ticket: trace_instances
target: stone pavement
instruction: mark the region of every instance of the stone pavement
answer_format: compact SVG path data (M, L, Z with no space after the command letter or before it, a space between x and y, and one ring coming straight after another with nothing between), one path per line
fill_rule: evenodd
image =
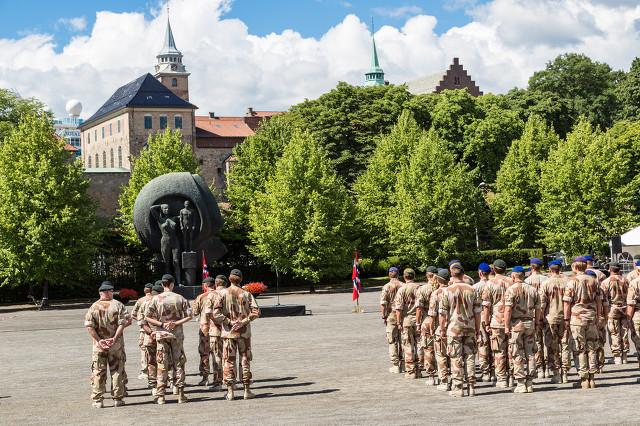
M281 297L281 303L303 303L313 312L313 316L286 318L264 318L254 322L253 363L255 400L227 402L223 400L223 392L209 392L197 386L197 326L194 320L186 326L187 376L189 404L177 405L175 396L169 395L165 406L154 405L148 390L138 378L139 355L135 327L127 328L126 335L130 396L125 407L114 409L110 399L105 400L106 409L91 409L89 377L91 347L89 337L82 325L85 308L39 312L31 311L0 313L0 424L159 424L191 424L214 423L231 424L433 424L437 423L476 424L637 424L636 408L640 395L639 372L634 355L626 365L607 365L605 373L597 377L598 388L593 390L573 390L570 385L552 385L542 378L532 394L517 395L482 384L478 384L477 397L456 399L425 385L424 380L410 380L389 373L383 323L379 318L378 293L366 293L361 297L366 313L352 315L350 294L292 295ZM275 303L273 298L259 299L260 304Z

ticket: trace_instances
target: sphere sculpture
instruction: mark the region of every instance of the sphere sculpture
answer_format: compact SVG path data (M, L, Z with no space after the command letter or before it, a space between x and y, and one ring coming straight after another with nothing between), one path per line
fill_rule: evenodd
M185 271L187 285L195 285L196 274L200 264L199 260L203 251L208 260L217 260L226 253L226 247L215 235L221 229L223 221L215 198L201 177L187 172L177 172L159 176L147 183L140 191L134 203L133 220L136 232L142 243L161 256L165 271L174 275L178 284L182 284L181 271Z
M66 103L65 107L66 111L70 116L75 117L79 117L82 111L82 105L80 101L76 99L71 99Z

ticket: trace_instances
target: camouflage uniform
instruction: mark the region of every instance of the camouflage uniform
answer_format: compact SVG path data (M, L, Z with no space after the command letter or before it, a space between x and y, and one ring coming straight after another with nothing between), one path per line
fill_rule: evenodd
M481 336L481 341L478 342L478 355L479 367L482 375L491 377L493 368L493 362L490 341L490 337L486 330L486 324L482 323L480 332ZM485 279L482 279L473 285L474 290L475 290L479 300L482 301L482 296L484 289L489 285L489 280Z
M424 358L423 365L426 371L426 375L433 377L437 374L436 362L434 350L434 337L427 325L427 321L430 297L434 290L431 282L419 287L416 293L416 310L420 309L423 313L421 318L422 322L417 326L420 332L420 345L424 354Z
M251 343L251 327L250 322L258 318L260 313L259 308L254 298L250 293L235 285L231 286L220 291L220 295L215 302L213 316L215 322L221 325L221 336L223 340L223 371L225 384L234 385L236 378L235 364L237 351L239 352L242 369L242 381L244 385L249 385L251 381L250 361L252 360ZM239 321L245 325L238 331L231 331L232 324Z
M481 304L476 292L466 281L454 278L451 284L443 289L439 312L448 317L447 338L447 354L450 359L453 389L458 390L462 389L466 372L466 377L470 386L473 387L475 383L475 356L477 349L475 316L480 314Z
M157 396L164 396L167 384L169 370L175 368L174 386L182 390L185 384L185 371L186 357L183 349L184 337L182 325L176 325L174 329L170 331L160 327L154 332L157 345L156 357L157 361ZM190 316L192 312L188 302L184 297L174 292L165 290L164 292L153 297L147 308L146 316L154 319L163 323L180 320Z
M498 382L506 382L508 378L509 368L509 362L508 341L504 331L504 296L507 288L513 284L513 280L501 274L495 276L484 289L482 297L482 304L490 309L491 318L490 323L491 334L490 339L490 344L493 356L495 373Z
M627 300L626 302L628 306L633 307L633 313L631 317L633 324L633 328L630 333L631 338L633 341L637 352L640 353L640 283L640 278L637 278L630 283L627 295ZM640 358L639 360L639 366L640 364Z
M607 320L608 329L610 334L610 344L612 353L614 357L621 357L625 358L629 350L628 327L628 323L626 315L626 306L629 284L625 277L615 274L611 274L611 276L602 282L601 287L603 294L603 299L609 306L609 314Z
M223 378L223 365L222 361L223 347L223 340L221 336L221 326L215 323L213 319L214 306L221 293L221 289L210 289L205 300L205 313L209 321L209 345L211 357L211 372L213 376L212 381L212 386L218 386L222 384Z
M199 372L205 384L208 379L210 372L210 364L209 360L210 356L209 329L209 324L205 310L205 301L209 291L205 291L197 296L192 305L192 312L194 317L199 316L198 348L198 352L200 357L199 364Z
M536 367L535 353L537 351L535 335L535 311L540 309L540 301L538 291L531 285L518 281L507 288L504 295L504 307L511 307L509 346L513 368L513 372L514 378L519 381L526 380L528 389L531 385L531 381L535 373Z
M398 291L404 283L397 279L393 279L383 286L380 298L380 305L385 307L386 329L386 334L390 359L393 366L399 366L399 352L398 348L399 336L400 331L396 319L395 314L392 308L393 302Z
M607 325L608 319L605 314L604 310L600 310L600 316L595 324L598 331L598 339L599 343L597 351L597 357L600 370L602 369L605 363L605 353L604 349L607 341ZM607 277L603 272L598 269L588 267L584 272L591 271L596 274L596 278L597 282L600 287L600 291L602 294L603 303L608 303L608 300L605 294L602 284ZM628 346L628 339L627 344Z
M146 357L144 345L144 341L146 334L141 326L139 328L139 334L138 345L141 351L140 370L142 374L147 375L148 373L147 357ZM131 317L137 320L141 311L142 306L153 297L149 293L138 299L135 303L131 313Z
M640 267L634 266L634 269L628 273L625 277L629 283L640 277Z
M602 305L602 294L595 278L589 276L583 273L579 273L569 279L565 287L563 301L571 304L570 328L579 356L579 375L582 380L589 380L590 375L595 375L598 370L597 350L599 346L598 333L596 325L596 309Z
M535 327L535 339L537 350L535 354L536 374L539 374L543 377L545 377L547 368L549 370L549 352L546 343L550 341L549 336L549 326L543 318L541 325ZM523 281L534 288L538 293L543 282L547 280L546 276L539 273L533 273Z
M442 299L449 284L448 281L440 280L440 287L432 292L429 303L428 315L432 317L436 325L434 333L434 349L438 372L441 385L444 385L448 383L450 376L450 361L448 356L446 340L441 334L438 318Z
M153 296L149 295L150 297L142 302L138 310L136 319L142 331L143 337L143 344L142 348L145 356L145 364L147 368L145 372L148 378L148 384L154 389L157 385L157 367L156 350L157 344L153 332L157 328L145 322L145 318L147 313L147 309L153 298ZM147 334L142 327L144 323L152 330L151 334Z
M123 373L125 368L124 347L124 341L122 334L109 349L104 350L94 344L92 358L92 393L91 398L94 403L102 402L106 387L107 373L107 367L110 374L114 401L120 401L125 395L125 386ZM88 310L85 316L84 326L93 328L96 332L100 339L108 339L113 337L120 325L126 325L130 318L124 305L116 300L97 300Z
M416 366L418 360L417 345L417 341L419 337L416 325L416 302L416 293L419 287L417 283L407 280L407 282L398 290L394 299L393 310L401 312L402 324L402 345L404 360L405 374L418 376L420 373Z
M542 313L549 328L549 333L545 343L548 353L548 367L555 376L561 368L563 373L569 374L571 355L569 347L569 330L565 329L563 307L563 298L565 279L559 275L557 276L552 276L542 283L539 291Z

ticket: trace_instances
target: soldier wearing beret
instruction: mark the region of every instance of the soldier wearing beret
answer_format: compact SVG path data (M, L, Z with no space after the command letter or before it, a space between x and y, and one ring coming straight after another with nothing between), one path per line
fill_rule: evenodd
M152 390L152 396L155 396L157 384L157 361L156 357L157 349L157 345L154 333L157 327L148 324L145 320L147 309L153 298L164 291L161 280L159 280L152 284L151 293L151 297L147 300L143 302L140 308L136 319L138 324L144 332L143 348L145 356L145 362L147 366L146 376L148 377L148 385Z
M200 386L207 386L210 372L210 364L209 360L210 356L209 331L209 324L205 310L205 302L210 290L213 290L214 284L214 278L205 278L202 283L204 286L204 291L196 297L192 305L192 313L194 317L199 316L198 349L199 357L199 370L202 380L197 384Z
M543 282L539 290L542 315L545 319L549 332L548 342L546 344L548 355L548 366L551 371L552 377L551 383L568 383L568 373L570 366L571 352L569 348L569 330L565 328L563 317L563 294L566 281L561 272L562 262L558 260L553 260L548 264L549 270L549 274L548 279Z
M478 342L478 360L482 378L477 381L491 381L493 370L493 363L489 335L486 329L487 325L481 320L481 338ZM478 271L479 281L473 285L473 287L477 294L481 303L484 289L489 285L489 274L491 273L491 269L487 262L483 262L478 265Z
M223 364L222 362L223 348L222 332L220 324L215 323L213 316L214 308L216 302L219 298L223 289L228 286L228 279L223 275L218 275L215 279L207 278L205 283L209 288L204 304L205 313L209 326L209 333L210 365L210 370L212 374L211 389L217 391L222 384L223 378Z
M386 335L388 346L390 360L392 365L388 370L392 373L400 373L402 368L400 364L399 342L400 336L400 328L396 321L395 314L392 307L396 294L403 284L399 279L399 271L397 267L390 267L388 271L389 281L382 288L380 297L381 315L386 328Z
M535 354L536 365L536 369L534 373L534 377L544 377L551 376L551 372L546 370L549 370L548 350L546 347L545 342L549 342L549 328L543 317L542 323L536 327L535 336L536 345L538 350ZM543 264L542 260L538 258L533 258L530 260L531 274L525 279L525 283L534 287L539 292L542 284L547 278L541 271Z
M434 344L434 337L429 326L427 321L429 304L431 296L434 290L434 285L437 289L437 269L434 265L427 268L427 284L420 286L416 293L416 324L420 336L419 345L423 354L423 366L426 371L427 381L427 385L433 386L438 384L437 369Z
M608 313L607 324L610 336L610 345L615 364L622 364L626 363L629 350L628 325L626 314L627 306L627 295L629 288L629 283L626 278L622 276L620 272L621 268L620 264L616 262L612 262L609 267L610 276L601 283L601 288L603 292L603 303L608 305Z
M130 318L124 305L120 302L113 299L113 285L108 281L104 281L99 288L100 299L91 305L85 316L84 324L93 342L92 369L92 405L96 408L102 408L106 385L107 369L110 372L113 392L114 406L118 407L124 405L125 386L123 373L125 366L123 335L124 328L130 324Z
M421 373L417 366L418 360L418 350L417 346L418 334L416 327L416 294L419 287L414 281L415 277L415 270L408 268L403 271L403 276L405 283L398 291L394 299L393 309L398 326L401 327L402 345L404 360L405 378L417 378L421 377Z
M144 345L145 332L141 326L139 326L139 336L138 343L140 350L141 354L140 367L140 374L138 375L138 379L143 380L148 380L148 369L145 352ZM131 315L132 319L137 321L138 317L141 312L141 308L145 302L151 299L151 295L153 283L146 283L144 287L144 295L136 301L132 310Z
M215 322L221 326L221 335L223 339L223 361L224 367L223 371L225 384L227 385L227 392L226 399L230 401L234 399L234 386L236 378L235 364L236 360L236 355L239 351L242 373L242 380L244 387L244 399L249 399L255 396L250 390L251 378L250 363L252 359L251 344L251 322L259 317L260 310L252 294L244 290L240 286L242 279L242 271L233 268L229 275L230 286L222 290L220 296L215 302L213 316Z
M442 330L440 326L439 317L440 307L444 293L450 282L450 273L448 269L438 269L436 279L439 287L432 292L429 302L427 326L434 337L434 349L439 379L439 384L437 389L443 391L451 391L451 385L449 381L450 377L450 361L447 352L447 344L446 337L443 337Z

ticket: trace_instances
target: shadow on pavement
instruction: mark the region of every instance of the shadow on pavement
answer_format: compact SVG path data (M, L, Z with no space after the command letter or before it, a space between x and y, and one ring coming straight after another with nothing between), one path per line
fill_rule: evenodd
M281 397L285 397L304 396L309 395L326 394L336 392L341 390L339 389L323 389L325 390L309 391L299 392L281 393L277 394L271 393L267 393L257 394L255 398L266 398Z
M292 376L289 377L276 378L264 379L253 380L253 383L272 382L279 381L284 381L293 380L297 378L298 377Z
M315 382L304 382L300 383L295 383L279 384L260 386L252 386L251 389L270 389L281 388L294 387L307 386L315 384Z

